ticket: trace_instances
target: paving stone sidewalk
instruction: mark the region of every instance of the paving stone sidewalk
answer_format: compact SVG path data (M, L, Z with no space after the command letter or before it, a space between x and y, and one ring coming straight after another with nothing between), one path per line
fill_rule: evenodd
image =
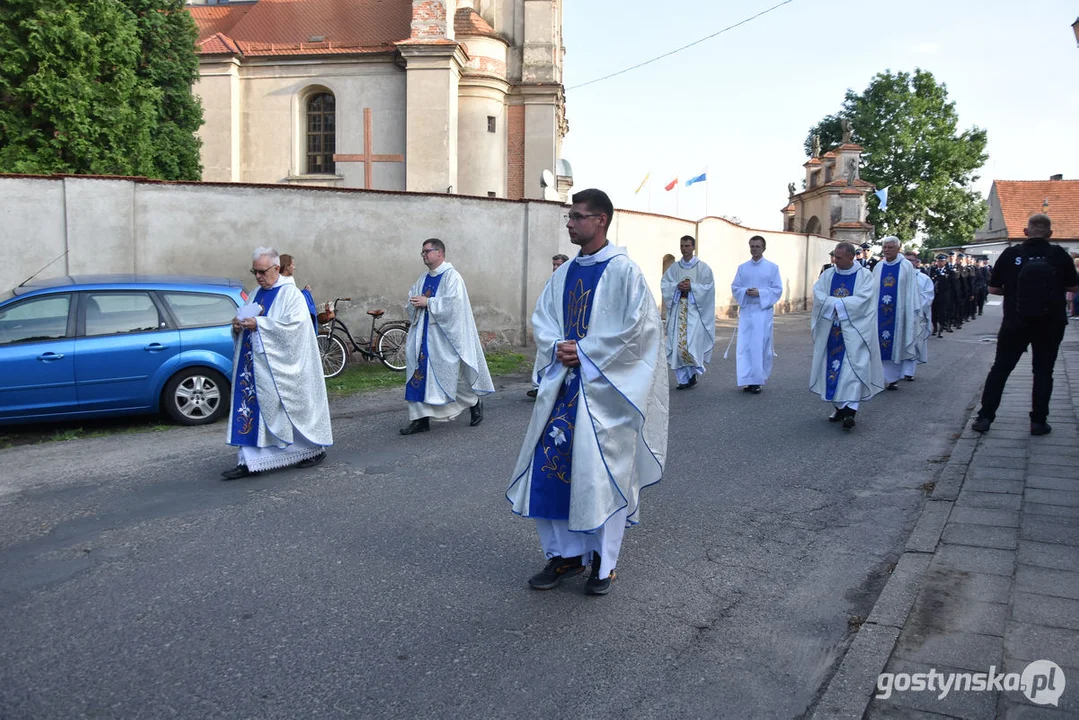
M1079 718L1079 394L1079 322L1068 327L1055 368L1049 436L1030 436L1028 412L1032 383L1029 352L1009 378L996 422L985 436L971 431L969 420L939 477L895 570L814 711L813 718L971 718ZM907 681L893 676L890 696L884 699L879 673L989 674L991 668L1004 690L940 689L942 678L933 677L937 691L902 690ZM1022 690L1008 690L1006 673L1022 673L1035 660L1049 660L1061 668L1050 677L1057 692L1042 688L1034 697L1040 701L1059 693L1058 705L1033 703Z

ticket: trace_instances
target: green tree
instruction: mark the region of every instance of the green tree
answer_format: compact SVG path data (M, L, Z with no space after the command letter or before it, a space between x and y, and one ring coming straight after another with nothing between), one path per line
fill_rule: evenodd
M193 133L201 122L201 109L191 95L191 85L197 74L193 22L179 0L4 0L0 5L0 172L140 175L168 179L199 179L198 142Z
M141 43L141 56L138 63L138 76L161 91L156 106L156 118L151 130L153 177L173 180L201 180L200 141L195 134L203 121L201 104L192 92L192 86L198 79L198 60L195 52L198 30L193 18L185 9L183 0L122 0L135 14L138 35Z
M956 244L969 241L984 221L987 209L983 198L972 187L986 159L986 131L975 127L959 132L955 102L949 101L945 84L938 84L931 73L916 68L913 74L887 71L876 75L860 95L848 89L840 112L827 116L811 129L804 145L809 155L814 134L820 134L822 149L840 144L842 137L842 120L847 119L853 127L852 141L865 148L860 176L880 188L889 187L887 211L881 212L875 195L869 198L869 222L876 226L878 237L893 234L908 242L919 236L929 236L935 244Z

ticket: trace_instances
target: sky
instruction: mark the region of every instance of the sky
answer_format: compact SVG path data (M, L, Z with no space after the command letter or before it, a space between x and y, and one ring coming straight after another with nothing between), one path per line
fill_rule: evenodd
M607 191L617 207L697 219L706 215L736 217L746 226L764 230L781 230L788 182L801 187L806 133L822 118L839 110L848 88L862 93L877 72L927 70L945 85L958 113L960 130L976 126L987 131L989 158L974 187L987 198L993 179L1040 180L1061 172L1066 179L1079 179L1079 49L1071 26L1079 12L1076 0L903 0L899 2L856 2L852 0L794 0L750 22L665 59L602 82L576 87L704 37L782 2L774 0L564 0L563 23L568 131L561 154L573 167L575 191L593 186ZM687 188L683 182L707 169L707 181ZM662 189L676 175L681 182L677 192ZM648 172L651 181L636 195L634 191Z

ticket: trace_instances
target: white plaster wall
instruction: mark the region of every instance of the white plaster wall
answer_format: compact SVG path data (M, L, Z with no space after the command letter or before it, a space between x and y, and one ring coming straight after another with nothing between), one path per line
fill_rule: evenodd
M277 183L306 172L306 99L311 88L325 88L334 94L336 110L336 153L361 155L364 151L363 108L372 108L373 154L405 154L405 71L392 63L378 62L344 65L327 61L292 65L245 66L241 70L242 181L250 183ZM373 169L373 187L379 189L403 190L405 186L405 163L377 162ZM364 163L338 163L336 167L345 187L360 188L364 186Z
M69 248L71 255L43 272L42 277L95 272L129 272L229 276L255 287L248 271L254 246L267 245L297 257L297 282L312 285L318 302L351 295L353 301L341 314L357 333L367 333L367 308L384 308L389 318L403 318L408 289L425 270L419 254L423 240L435 236L447 243L447 258L465 277L480 331L486 340L530 341L530 319L536 300L550 276L550 258L554 253L576 254L565 230L564 205L539 201L510 201L468 197L232 184L166 183L98 178L37 178L0 175L0 248L10 260L0 271L0 292L10 289ZM696 235L701 258L712 266L717 278L717 315L726 316L731 312L729 286L737 265L748 258L748 237L759 233L768 239L767 257L781 266L789 309L800 310L834 241L800 234L752 230L713 217L697 223L664 216L617 210L610 237L638 263L658 303L664 254L677 255L681 235Z

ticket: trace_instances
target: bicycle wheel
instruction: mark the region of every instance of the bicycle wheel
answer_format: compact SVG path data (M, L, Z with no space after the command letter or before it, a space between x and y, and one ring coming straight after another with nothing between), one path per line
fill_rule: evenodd
M335 336L325 333L318 333L317 338L324 376L330 378L337 376L346 366L348 354L342 341Z
M402 325L387 325L380 328L377 348L379 357L382 363L388 368L395 371L404 371L406 366L406 348L407 330Z

